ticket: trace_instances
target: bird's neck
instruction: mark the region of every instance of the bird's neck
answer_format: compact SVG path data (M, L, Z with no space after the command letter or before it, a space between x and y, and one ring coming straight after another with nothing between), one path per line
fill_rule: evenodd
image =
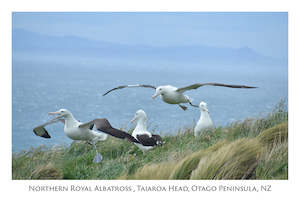
M65 118L65 127L71 127L76 126L79 122L72 116L74 115L69 114L71 115L67 115Z
M200 119L210 118L209 117L209 113L206 111L201 111Z
M146 122L146 120L144 119L140 119L137 123L137 125L135 129L135 131L147 131Z

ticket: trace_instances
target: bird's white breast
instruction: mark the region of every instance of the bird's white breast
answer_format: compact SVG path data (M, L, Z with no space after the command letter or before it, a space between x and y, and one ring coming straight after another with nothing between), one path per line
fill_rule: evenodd
M86 132L85 130L87 129L82 129L78 127L66 127L68 128L64 128L64 131L66 135L70 138L74 140L84 140L88 139L86 137L87 134L84 132Z
M213 127L213 123L208 113L202 113L201 116L194 129L194 133L196 137L198 135L202 132L208 129L214 128Z
M164 88L164 94L162 95L161 96L164 102L165 101L166 103L173 104L186 103L187 101L185 97L186 96L181 93L176 91L177 89L176 87L170 86L166 86L166 88Z
M91 134L89 129L85 128L79 128L79 125L83 123L81 123L76 121L70 120L66 120L64 128L64 131L67 136L73 140L91 140L92 138Z

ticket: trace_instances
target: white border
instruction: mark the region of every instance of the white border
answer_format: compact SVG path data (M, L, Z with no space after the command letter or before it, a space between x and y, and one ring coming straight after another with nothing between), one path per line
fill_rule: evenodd
M40 1L28 0L24 1L20 0L11 0L1 4L1 44L1 105L0 112L2 129L1 133L2 137L0 141L1 151L1 178L0 176L2 196L8 198L25 198L36 199L40 198L47 199L52 199L56 197L63 198L67 198L78 199L89 198L92 194L94 198L112 198L112 196L119 198L143 199L164 198L176 197L181 198L208 198L212 199L217 198L228 198L233 199L237 198L250 199L254 197L283 199L296 194L299 183L299 162L298 155L299 145L295 144L299 141L299 128L295 127L297 122L296 113L299 109L299 89L297 90L299 82L296 76L300 66L299 63L299 40L300 34L297 7L296 1L263 1L259 0L245 1L236 1L232 0L220 1L213 0L207 1L178 1L176 0L156 1L119 0L121 1L111 0L106 2L102 1L92 1L88 0L82 1L66 1L58 0ZM189 181L82 181L12 181L11 178L11 12L15 11L242 11L289 11L289 137L289 181ZM28 193L28 185L43 184L58 185L62 184L95 185L105 185L112 184L116 185L133 184L180 184L189 184L193 183L202 184L223 184L248 184L259 185L263 183L272 184L273 193L241 193L237 192L217 193L158 193L108 193L86 192L74 193L64 192Z

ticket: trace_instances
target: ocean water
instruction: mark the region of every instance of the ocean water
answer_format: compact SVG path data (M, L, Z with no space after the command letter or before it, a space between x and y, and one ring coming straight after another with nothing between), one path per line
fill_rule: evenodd
M13 75L12 79L12 152L17 152L42 145L50 146L63 144L68 146L72 141L63 133L63 124L59 123L48 126L47 129L52 138L48 139L35 136L32 130L35 126L39 125L52 118L46 114L64 107L71 111L75 118L83 122L98 118L107 118L114 127L128 129L135 126L129 123L138 109L143 109L148 115L148 129L163 135L175 134L181 128L194 126L200 115L199 109L188 106L188 111L183 111L176 105L165 104L160 98L152 100L154 89L142 88L127 88L113 92L103 98L102 93L118 85L139 83L150 84L157 86L169 84L178 87L182 87L199 82L216 82L232 84L242 84L260 87L256 89L237 89L207 86L184 93L193 99L194 104L199 104L201 100L206 102L215 126L224 126L233 122L253 117L262 117L272 110L282 98L288 100L288 71L287 66L266 66L262 65L237 67L225 66L193 66L189 68L183 64L159 68L152 65L141 67L131 67L119 65L101 65L60 63L20 61L14 61L12 68Z

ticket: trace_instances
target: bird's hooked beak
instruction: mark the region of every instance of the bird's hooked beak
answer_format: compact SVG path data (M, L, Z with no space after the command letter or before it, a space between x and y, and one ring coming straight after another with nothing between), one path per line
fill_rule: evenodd
M154 99L159 95L161 94L157 92L152 96L152 99Z
M53 120L63 117L63 115L60 115L62 114L58 111L54 112L48 112L48 115L58 115L53 119L51 120Z
M132 123L137 119L137 118L135 115L134 118L129 122Z

